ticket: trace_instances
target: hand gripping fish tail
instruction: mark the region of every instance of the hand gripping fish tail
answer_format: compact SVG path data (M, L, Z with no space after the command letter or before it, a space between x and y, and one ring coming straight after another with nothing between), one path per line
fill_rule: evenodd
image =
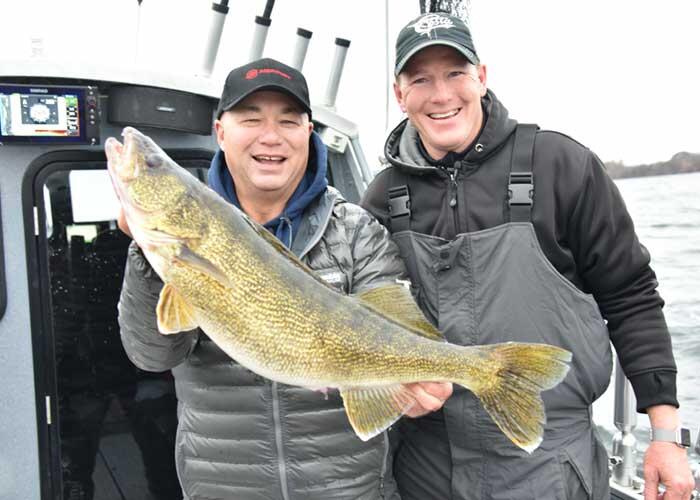
M162 334L175 334L200 328L222 351L248 369L270 380L311 389L334 388L340 391L350 424L361 439L367 440L385 430L417 403L407 384L430 381L458 383L476 394L499 427L516 445L530 452L541 443L546 412L539 392L555 386L567 374L570 353L554 346L513 343L468 347L451 344L428 322L405 287L393 283L373 288L356 295L344 295L323 280L269 232L174 162L150 139L132 127L124 129L124 146L111 138L105 143L110 175L134 239L164 283L156 310L158 328Z

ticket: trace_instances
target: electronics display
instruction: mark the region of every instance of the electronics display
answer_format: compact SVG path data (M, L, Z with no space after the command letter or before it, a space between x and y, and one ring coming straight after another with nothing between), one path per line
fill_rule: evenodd
M0 143L64 143L95 144L99 143L98 110L99 101L96 87L82 86L37 86L0 83Z

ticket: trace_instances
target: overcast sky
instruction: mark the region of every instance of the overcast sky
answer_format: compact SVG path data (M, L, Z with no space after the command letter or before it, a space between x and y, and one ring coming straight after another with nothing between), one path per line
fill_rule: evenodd
M472 0L470 21L479 55L488 68L488 84L518 120L565 132L594 150L603 160L624 160L628 165L666 160L679 151L700 152L700 136L697 123L700 116L700 72L698 68L700 4L698 0L669 0L665 2L642 0L532 0ZM140 11L136 0L36 0L32 2L0 0L0 59L31 56L31 38L42 38L44 58L102 61L108 64L133 64L138 39L140 65L188 75L197 71L209 22L211 0L143 0ZM402 118L391 93L389 120L386 116L385 25L384 2L377 0L276 0L265 55L290 62L297 26L314 32L304 68L314 103L323 100L336 36L352 40L337 101L337 111L357 123L370 164L379 153L386 133L385 124L394 125ZM262 14L266 0L231 0L214 77L221 82L228 70L247 61L255 15ZM395 37L402 25L419 13L418 0L389 0L391 59Z

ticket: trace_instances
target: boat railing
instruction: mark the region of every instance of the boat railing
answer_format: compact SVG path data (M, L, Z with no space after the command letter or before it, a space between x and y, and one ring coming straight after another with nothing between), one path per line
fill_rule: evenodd
M644 479L638 475L636 470L637 458L637 439L633 432L637 425L636 400L631 384L624 374L619 361L617 359L615 373L614 416L614 424L617 430L612 442L612 452L610 458L611 486L620 493L633 494L629 498L642 498L644 485ZM700 500L700 463L691 464L695 480L695 489L691 496L691 500ZM697 440L694 446L695 453L700 455L700 433L698 433Z

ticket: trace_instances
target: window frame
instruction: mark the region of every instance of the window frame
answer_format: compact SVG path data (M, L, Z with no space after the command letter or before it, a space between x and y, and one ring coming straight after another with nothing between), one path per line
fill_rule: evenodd
M46 232L46 210L43 193L43 187L50 176L57 171L90 170L106 170L107 161L103 151L79 149L49 152L34 159L27 168L22 184L22 208L25 233L25 244L29 298L31 339L34 364L34 381L40 484L40 495L42 499L62 500L62 475L60 463L60 436L57 381L56 375L53 326L51 322L51 290L48 254L48 240ZM166 149L167 154L176 162L202 162L202 167L196 167L199 180L206 182L204 165L208 166L215 151L198 148ZM4 311L5 297L4 264L0 268L0 313ZM0 264L4 262L2 251L2 233L0 228Z

